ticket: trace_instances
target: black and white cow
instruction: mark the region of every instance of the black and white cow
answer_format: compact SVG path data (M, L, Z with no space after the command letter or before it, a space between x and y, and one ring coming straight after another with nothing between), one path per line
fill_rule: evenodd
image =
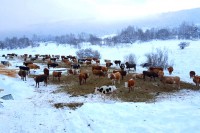
M107 86L95 87L95 93L106 94L110 94L116 90L117 89L116 86L110 85Z

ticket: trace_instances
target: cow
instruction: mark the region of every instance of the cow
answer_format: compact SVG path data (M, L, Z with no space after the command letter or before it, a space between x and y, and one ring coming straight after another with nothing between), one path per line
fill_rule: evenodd
M33 62L29 61L25 61L27 62L23 62L23 65L28 66L28 64L33 64Z
M146 67L146 68L151 66L151 63L144 63L140 65L144 68Z
M121 65L121 61L119 60L114 60L114 62L115 64L120 66Z
M38 76L34 77L35 83L36 81L36 86L34 87L37 87L37 85L39 89L39 82L44 82L44 85L47 86L47 75L43 74L41 75L36 75Z
M31 69L40 69L40 66L39 66L35 64L28 64L27 68L28 67Z
M190 78L191 78L195 76L196 75L195 71L191 71L189 72Z
M168 71L170 75L171 75L174 69L173 70L173 66L172 68L171 66L167 68Z
M96 94L97 93L98 95L98 93L103 94L110 94L117 90L116 86L108 85L109 86L103 85L105 86L97 87L94 88Z
M121 64L120 67L122 71L124 70L125 66L125 64Z
M19 66L19 69L22 70L26 71L27 76L29 73L30 75L30 68L25 66Z
M106 62L106 67L110 67L114 64L113 63L109 62Z
M164 69L161 67L149 67L149 69L147 69L151 72L154 72L158 74L159 71L163 71Z
M48 80L49 78L49 69L48 68L44 68L43 71L45 75L47 75Z
M195 86L199 86L200 80L200 76L193 76L193 82L197 85Z
M100 77L101 76L103 77L107 74L102 71L103 70L98 70L94 69L95 70L92 70L93 75L96 75Z
M143 79L145 82L145 78L146 76L150 77L150 82L152 78L154 78L154 82L155 80L156 82L155 77L158 77L158 74L154 72L148 71L143 71Z
M134 68L134 71L136 71L136 64L132 63L131 64L128 62L125 63L127 69L131 70L129 69Z
M73 69L79 69L80 67L80 65L78 64L72 64L71 67Z
M162 76L160 77L159 77L161 82L165 85L166 84L176 84L179 90L180 88L180 77L176 76Z
M25 80L26 82L26 75L27 75L25 70L20 70L18 73L18 74L24 82Z
M129 94L132 89L134 91L135 84L135 80L131 78L131 80L130 78L127 82L127 86L129 89Z
M79 75L79 82L80 86L83 82L83 84L87 84L86 83L87 78L89 78L89 73L83 72L82 71Z
M68 69L67 73L70 74L71 74L75 75L80 73L80 69Z
M120 82L121 75L120 72L115 72L117 73L112 73L108 74L108 78L111 79L113 85L115 85L115 83L117 80L119 84Z
M92 71L95 70L102 70L102 66L92 66Z
M132 76L133 79L143 79L143 74L141 73L134 73Z
M1 64L5 65L3 66L8 66L8 67L12 65L8 62L10 61L1 61Z
M58 66L58 63L48 63L47 65L48 69L51 67L55 68L56 67Z
M63 72L53 71L52 75L53 77L53 81L55 76L56 77L57 77L59 82L60 82L61 74Z
M122 79L123 81L124 76L128 75L127 74L127 72L122 70L113 70L113 73L120 72Z

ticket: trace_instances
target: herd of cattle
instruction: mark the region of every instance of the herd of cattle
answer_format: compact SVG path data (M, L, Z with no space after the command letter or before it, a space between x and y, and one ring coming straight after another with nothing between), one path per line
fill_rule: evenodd
M37 75L34 78L35 82L35 86L39 88L39 83L44 81L44 85L47 86L47 83L49 79L49 71L50 67L54 68L59 67L61 63L65 64L66 67L68 67L67 74L69 74L78 75L79 85L86 84L86 81L89 77L90 73L87 71L83 71L81 70L82 66L88 65L92 66L91 69L93 75L96 75L100 77L106 77L111 80L112 84L113 85L106 86L106 85L98 87L95 87L95 92L103 93L104 94L111 93L116 90L116 86L115 88L116 82L120 83L130 70L134 71L131 78L125 82L125 87L129 88L129 92L134 89L134 88L136 84L136 79L142 79L145 81L147 76L148 77L149 77L151 82L152 79L159 78L161 82L165 85L166 84L176 84L177 88L181 89L180 88L180 77L178 76L165 76L164 74L164 70L162 67L158 67L152 66L148 63L144 63L142 67L147 67L149 68L141 73L136 73L136 64L127 62L122 64L120 60L114 60L113 63L109 60L103 60L105 61L105 65L101 65L99 59L94 58L90 58L78 59L74 56L63 56L55 55L57 56L43 55L35 55L34 57L30 55L26 54L19 56L18 57L15 53L14 55L10 56L12 60L13 58L14 60L14 56L23 60L23 65L19 66L19 70L18 74L24 82L24 79L25 81L28 74L29 76L31 68L32 69L40 69L40 66L34 63L36 60L40 60L47 64L46 65L46 66L43 70L43 74ZM200 80L200 76L197 76L194 71L190 71L189 74L196 86L199 86ZM52 75L54 81L54 78L58 78L58 81L60 81L62 75L62 71L54 71L53 70ZM6 58L6 61L1 61L1 65L2 64L9 67L11 64L8 59L6 55L1 56ZM114 63L117 66L120 68L116 70L111 71L113 72L108 71L109 69L113 64ZM171 75L173 71L173 67L168 67L167 69L170 75Z

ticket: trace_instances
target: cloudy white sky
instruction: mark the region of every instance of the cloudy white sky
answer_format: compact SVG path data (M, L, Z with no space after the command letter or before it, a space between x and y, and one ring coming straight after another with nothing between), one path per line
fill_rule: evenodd
M200 0L140 0L0 0L0 24L1 30L10 30L23 28L25 26L29 26L34 24L55 22L64 20L73 21L89 20L92 21L114 21L126 19L131 19L149 15L154 14L165 12L174 11L193 8L200 7Z

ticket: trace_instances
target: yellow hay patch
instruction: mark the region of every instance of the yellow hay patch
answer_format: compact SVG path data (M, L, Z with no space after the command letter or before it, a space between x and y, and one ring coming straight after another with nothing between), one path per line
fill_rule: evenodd
M6 69L1 69L0 67L0 74L5 75L11 77L16 77L17 74L16 70Z

